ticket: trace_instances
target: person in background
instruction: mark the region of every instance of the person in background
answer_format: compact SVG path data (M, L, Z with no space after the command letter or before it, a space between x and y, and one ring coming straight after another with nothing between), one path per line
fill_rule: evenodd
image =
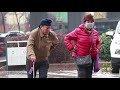
M78 75L78 78L92 78L93 64L94 61L96 57L97 52L99 51L100 41L99 35L97 31L94 28L94 23L95 21L92 15L90 14L86 14L88 15L85 15L83 19L83 23L79 25L80 26L76 28L71 32L69 33L65 36L64 41L65 44L67 49L72 52L72 57L75 58L75 63L76 62L76 58L77 60L79 57L88 55L90 51L90 47L92 48L91 51L90 57L91 55L92 62L91 64L87 66L88 65L84 66L81 66L76 63ZM91 46L92 44L92 47Z
M36 77L36 73L38 69L39 71L39 78L47 78L47 75L49 66L49 62L48 58L50 55L50 51L55 48L55 47L58 43L58 39L57 34L53 31L51 30L51 26L52 20L47 18L48 19L42 19L40 22L39 27L31 31L30 35L28 39L27 46L27 56L26 65L27 77L30 78ZM34 68L34 74L33 72L32 68L33 70ZM34 63L34 67L33 69L33 65Z

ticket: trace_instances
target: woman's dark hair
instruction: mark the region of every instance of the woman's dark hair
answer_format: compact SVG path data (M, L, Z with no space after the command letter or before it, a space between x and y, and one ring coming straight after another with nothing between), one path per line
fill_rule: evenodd
M89 14L88 14L86 15L85 15L83 19L83 23L87 22L85 21L90 21L94 22L94 20L93 15Z

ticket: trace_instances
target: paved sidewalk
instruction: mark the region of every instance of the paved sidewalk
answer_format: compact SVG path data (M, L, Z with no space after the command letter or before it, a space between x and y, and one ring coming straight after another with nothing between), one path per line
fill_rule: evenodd
M48 74L48 78L77 78L77 71L75 70L62 70L60 71L49 71ZM5 75L1 75L0 78L27 78L27 76L26 71L11 71L7 72L4 72ZM106 72L103 73L99 72L97 73L93 73L93 78L119 78L118 75L119 74L104 73ZM37 79L38 77L38 71L37 73Z
M49 68L50 66L48 74L48 78L77 78L77 71L74 63L61 63L63 64L59 63L61 64L50 64ZM7 68L5 65L3 68L1 66L0 73L0 78L27 78L27 73L26 75L25 67L20 66L14 67L12 67L12 71L4 71L8 69ZM96 73L93 73L93 78L119 78L118 74L112 74L108 72L101 73L103 72L100 71ZM38 72L37 74L37 79L38 77ZM18 69L20 70L17 70Z
M69 71L65 70L67 71L63 71L49 72L48 74L51 79L52 77L55 78L77 78L77 71L75 70ZM119 78L118 75L119 74L104 73L106 72L102 73L101 72L100 70L99 72L95 73L93 73L92 77L95 78Z

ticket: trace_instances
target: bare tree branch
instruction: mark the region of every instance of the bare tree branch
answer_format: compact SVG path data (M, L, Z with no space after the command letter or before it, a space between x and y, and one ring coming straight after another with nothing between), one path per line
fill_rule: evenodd
M19 32L20 34L20 24L18 18L16 11L15 14L18 26Z
M20 22L21 17L24 15L24 11L19 18L19 24Z
M19 32L20 34L20 20L21 18L24 14L24 12L18 17L17 13L15 11L15 14L18 26Z

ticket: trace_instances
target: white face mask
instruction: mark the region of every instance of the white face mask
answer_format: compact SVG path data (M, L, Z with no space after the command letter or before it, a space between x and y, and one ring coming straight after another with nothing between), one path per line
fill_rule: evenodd
M85 28L90 29L92 29L94 27L94 23L95 22L91 23L86 22L85 24Z

